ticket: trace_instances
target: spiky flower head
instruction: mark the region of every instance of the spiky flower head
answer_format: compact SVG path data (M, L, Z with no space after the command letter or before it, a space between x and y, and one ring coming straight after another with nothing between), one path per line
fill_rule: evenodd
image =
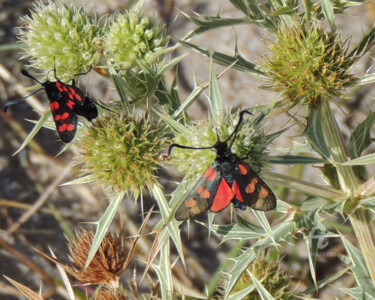
M272 141L274 137L266 135L263 130L264 122L264 114L256 118L249 118L245 116L245 118L238 132L235 140L230 150L240 158L247 157L247 162L251 165L259 168L263 166L267 160L266 148ZM211 117L205 118L197 124L187 125L189 134L183 133L177 133L173 141L173 143L191 147L206 147L213 146L217 141L217 132L221 141L225 141L234 130L238 122L239 117L238 113L234 114L226 113L216 120ZM186 174L186 178L198 176L215 160L216 154L215 150L190 150L177 148L173 148L171 156L171 161L176 167L179 172Z
M93 178L97 180L105 186L116 192L123 191L127 191L134 194L136 197L141 193L143 188L152 186L156 181L155 172L161 162L160 153L164 141L163 134L159 127L159 125L150 121L144 117L135 117L130 114L124 115L103 112L100 119L95 121L95 126L88 126L85 132L78 138L74 148L78 155L77 160L83 163L82 170L84 174L92 174Z
M163 28L157 24L153 18L141 14L138 12L130 11L123 14L119 14L111 23L105 38L105 49L108 55L108 59L112 61L118 66L125 69L128 69L136 66L136 60L138 59L146 61L149 64L153 62L157 57L157 52L163 49L168 43L168 39L164 35Z
M269 52L266 59L265 67L272 82L272 88L277 91L282 93L290 102L291 106L304 103L317 104L323 100L333 96L338 96L342 93L343 89L353 83L354 79L350 72L355 59L347 53L346 48L338 35L332 31L325 31L322 27L321 22L316 20L311 22L303 21L294 21L293 25L280 25L277 33L273 38L268 40L268 44Z
M57 0L58 1L51 1L44 5L41 1L35 4L30 16L25 16L23 19L24 24L20 27L19 38L25 45L24 49L25 53L24 57L30 57L30 65L34 68L42 70L45 74L56 67L57 74L62 81L68 81L72 79L73 75L86 71L93 63L94 56L102 45L102 34L103 30L95 16L91 16L85 12L82 6L77 6L73 2Z
M118 236L108 232L104 238L99 248L91 262L86 269L85 266L89 252L91 248L94 235L92 230L82 229L76 232L76 238L69 240L68 244L69 254L69 258L72 264L71 270L74 272L69 272L83 283L92 284L104 284L112 290L117 290L119 286L119 279L124 270L124 266L127 256L123 240Z
M286 300L293 298L293 293L290 285L291 279L290 275L281 268L278 261L274 261L270 258L265 259L263 255L254 261L244 272L239 279L230 294L234 294L254 284L250 274L252 274L275 299ZM241 299L249 300L262 299L257 290L255 289ZM221 288L224 292L226 283L224 279L224 281Z
M122 288L116 289L115 290L109 289L104 286L99 286L97 290L96 291L95 296L91 299L94 300L124 300L137 299L135 298L131 298L127 296L126 295Z

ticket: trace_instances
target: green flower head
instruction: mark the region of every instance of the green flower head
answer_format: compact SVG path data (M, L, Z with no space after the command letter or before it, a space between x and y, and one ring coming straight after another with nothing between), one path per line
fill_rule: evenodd
M130 115L116 115L112 113L102 113L101 119L95 121L95 126L89 126L86 131L78 138L74 148L79 156L77 160L83 163L83 174L92 174L94 178L105 186L110 188L116 192L125 190L138 196L144 187L149 187L156 182L155 172L161 163L160 154L164 140L162 133L158 125L149 121L144 118L136 118Z
M138 59L146 61L149 64L153 62L157 57L156 51L157 52L167 45L169 39L164 36L163 28L155 23L153 19L136 12L129 12L117 15L111 24L105 38L105 47L108 59L121 68L128 69L136 66L136 60Z
M317 104L324 99L334 96L338 96L342 93L343 89L353 83L353 77L350 73L351 68L355 60L347 53L346 48L338 35L332 31L326 31L321 27L321 23L316 20L309 23L305 21L297 22L296 20L293 25L280 25L279 29L274 38L268 40L269 53L266 59L265 67L272 82L272 88L277 91L282 93L286 98L290 100L292 106L305 103L312 104Z
M47 5L40 2L35 4L30 16L23 17L24 24L20 28L19 39L26 44L24 48L25 53L24 57L30 57L32 67L43 71L43 73L47 73L56 67L57 74L62 81L70 81L74 75L85 71L93 64L94 56L100 48L102 43L102 29L96 17L93 17L87 14L82 7L76 6L73 2L56 0L58 1L50 1Z
M264 165L267 160L266 148L273 139L271 136L267 136L262 129L264 125L264 114L252 120L246 116L238 132L232 146L231 151L240 158L247 157L247 162L251 165L259 168ZM236 127L239 118L238 114L228 114L223 115L217 120L208 117L195 125L188 125L189 134L182 133L178 133L173 140L173 143L196 148L213 146L217 141L217 132L221 141L226 141ZM176 167L178 171L186 175L187 178L199 175L215 160L216 154L215 150L189 150L177 148L173 148L171 161Z
M279 262L275 262L270 258L259 257L254 261L242 275L237 282L233 289L231 293L234 294L244 289L253 284L251 277L251 275L254 276L273 297L275 299L285 300L293 298L292 287L291 289L290 282L291 280L290 275L280 268ZM256 289L247 294L247 295L241 299L262 299Z

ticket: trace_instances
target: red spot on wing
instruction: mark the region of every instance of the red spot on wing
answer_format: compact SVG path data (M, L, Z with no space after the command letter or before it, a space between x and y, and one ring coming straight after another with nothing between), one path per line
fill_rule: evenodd
M246 192L246 193L250 194L254 192L256 187L257 182L258 184L258 180L257 178L253 178L251 182L247 185L245 190Z
M203 177L207 177L211 175L213 171L213 169L211 165L205 172L202 176Z
M70 115L68 112L65 112L61 117L62 121L63 120L67 119Z
M74 102L69 100L67 103L67 107L68 106L72 109L74 108L72 107L76 104Z
M203 198L208 199L210 196L210 192L206 189L205 189L201 186L200 185L197 189L197 193Z
M58 127L58 131L60 132L64 132L67 128L67 124L62 124L62 125Z
M59 107L59 103L56 101L54 101L50 103L51 110L53 111L58 109Z
M66 93L67 92L67 88L64 84L63 89Z
M54 117L55 121L57 121L61 119L61 115L57 115Z
M234 181L232 186L232 190L235 195L236 199L240 201L240 202L244 202L243 198L238 185L236 181Z
M190 198L187 202L186 200L185 206L189 208L192 207L196 206L196 201L192 198Z
M57 81L56 84L57 89L61 92L63 92L63 89L61 83Z
M211 180L215 180L217 175L217 171L215 169L210 176L209 175L208 180L213 181Z
M74 98L74 97L70 92L68 95L71 100L75 99Z
M69 131L73 131L75 129L75 125L73 124L62 124L62 125L58 127L58 131L60 132Z
M81 101L82 99L80 95L73 89L75 88L70 87L70 93L76 100Z
M248 172L247 168L243 165L241 164L238 165L238 166L240 174L242 175L246 175Z
M229 186L225 179L222 179L219 186L212 205L209 209L213 212L217 212L227 207L235 195L231 188Z
M264 187L262 187L259 194L259 198L263 199L263 198L267 197L269 193L268 192Z

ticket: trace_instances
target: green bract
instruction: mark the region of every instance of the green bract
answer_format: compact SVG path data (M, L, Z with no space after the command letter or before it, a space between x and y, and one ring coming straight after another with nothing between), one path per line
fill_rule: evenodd
M119 14L111 23L105 38L105 47L108 59L118 66L122 68L128 69L136 66L136 60L139 59L146 61L146 63L151 63L158 57L155 53L163 48L167 43L167 38L164 36L162 27L156 24L153 19L135 12L128 12L123 14Z
M55 1L57 2L50 2L46 5L41 2L35 4L34 9L30 15L23 18L24 23L19 32L19 39L25 43L25 57L30 57L30 65L35 68L41 70L46 73L55 68L56 66L57 74L62 81L68 81L72 79L73 75L86 71L93 63L94 56L102 45L102 34L103 30L95 16L91 16L86 13L82 7L76 6L71 2Z

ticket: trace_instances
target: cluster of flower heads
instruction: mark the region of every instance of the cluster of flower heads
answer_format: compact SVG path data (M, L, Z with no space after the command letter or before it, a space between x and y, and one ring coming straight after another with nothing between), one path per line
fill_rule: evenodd
M146 77L140 64L151 66L157 62L168 42L168 38L164 33L164 28L156 23L153 19L133 10L116 15L107 22L91 15L82 8L73 3L58 0L45 5L41 2L36 4L30 16L24 18L24 23L19 35L21 40L25 42L26 55L31 57L31 64L34 68L45 71L56 67L57 73L61 80L69 80L76 74L86 70L92 66L112 66L120 72L130 88L127 92L135 103L140 99L148 98L151 92L149 87L141 84ZM164 147L166 133L157 121L134 117L129 114L116 111L115 113L103 112L99 118L95 120L95 126L86 126L75 142L79 161L83 163L82 172L116 192L127 190L136 196L142 193L142 188L149 187L156 183L155 173L162 163L160 155ZM189 135L176 133L172 142L193 147L211 146L216 143L219 134L222 141L227 139L233 131L238 120L238 115L227 113L214 120L208 117L197 125L188 125ZM244 122L233 144L232 151L240 157L247 157L249 164L259 168L267 161L266 147L273 140L262 131L263 122ZM179 171L185 174L187 179L198 175L213 162L216 154L212 151L185 151L175 148L172 162L176 164Z
M148 63L153 63L160 55L160 51L168 44L168 39L165 35L163 27L157 24L154 19L136 12L129 11L116 15L108 24L94 16L72 2L58 0L47 5L40 2L35 5L31 15L23 18L24 24L20 27L19 39L25 43L25 57L30 57L31 66L43 72L56 68L59 76L63 81L71 80L74 74L80 73L93 65L101 65L104 57L109 62L123 69L129 69L137 66L137 60L143 60Z

